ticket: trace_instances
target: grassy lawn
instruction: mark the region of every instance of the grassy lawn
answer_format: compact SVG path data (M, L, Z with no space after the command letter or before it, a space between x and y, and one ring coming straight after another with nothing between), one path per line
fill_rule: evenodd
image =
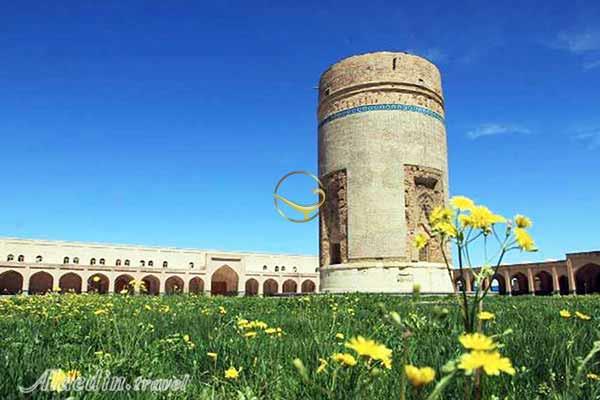
M456 302L453 298L430 297L415 298L374 295L317 296L293 298L236 298L181 296L150 297L146 296L47 295L0 298L0 399L33 398L115 399L119 398L146 399L323 399L399 399L403 381L403 365L432 366L437 372L436 381L443 377L442 366L465 351L457 340L462 331ZM483 376L484 399L600 399L600 383L590 373L600 374L599 360L592 360L578 387L572 383L579 363L592 349L593 342L600 339L600 296L578 296L571 297L492 297L485 300L485 310L495 313L495 320L485 323L484 332L489 335L512 331L500 339L502 356L509 358L517 371L515 375ZM78 370L82 377L89 377L100 371L110 371L111 376L123 376L131 383L139 376L152 379L189 375L189 382L183 391L158 392L36 392L34 396L18 394L17 386L32 386L45 369ZM393 360L391 370L375 362L368 363L343 345L358 334L392 348ZM464 398L465 374L456 374L443 393L444 400ZM331 355L338 352L354 354L359 362L354 366L344 366L331 359ZM558 312L563 309L582 312L593 317L587 321L576 318L562 318ZM423 398L434 388L435 382L419 390L408 390L406 399ZM225 379L225 371L231 367L241 370L237 379ZM262 325L241 327L240 319L264 322L271 330ZM403 328L392 322L388 316L391 311L399 312ZM292 361L298 357L307 369L305 379ZM320 357L328 362L317 374Z

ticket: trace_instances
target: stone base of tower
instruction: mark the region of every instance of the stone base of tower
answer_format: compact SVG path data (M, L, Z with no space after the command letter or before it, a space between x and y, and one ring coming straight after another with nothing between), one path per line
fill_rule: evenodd
M421 293L433 293L440 294L453 292L453 286L447 270L445 264L420 262L416 263L384 262L374 263L360 262L327 266L320 268L320 293L347 293L351 292L374 293L411 293L415 284L419 284Z

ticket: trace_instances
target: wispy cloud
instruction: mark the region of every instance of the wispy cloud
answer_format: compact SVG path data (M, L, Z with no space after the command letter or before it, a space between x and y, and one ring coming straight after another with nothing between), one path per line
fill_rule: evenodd
M491 136L509 134L530 134L531 132L529 129L522 126L509 124L485 123L468 132L467 131L467 136L472 139L475 139L486 136Z
M552 47L566 51L582 58L583 62L582 66L585 71L600 67L600 30L585 30L583 31L561 31L550 45Z
M583 142L587 144L588 148L591 150L600 148L600 127L596 128L583 131L579 131L574 137L578 140Z
M597 50L600 50L600 31L591 31L576 32L560 32L557 37L555 43L556 47L569 51L575 54L581 54Z
M583 64L583 68L586 70L590 70L595 68L600 67L600 59L598 59L598 60L586 62Z

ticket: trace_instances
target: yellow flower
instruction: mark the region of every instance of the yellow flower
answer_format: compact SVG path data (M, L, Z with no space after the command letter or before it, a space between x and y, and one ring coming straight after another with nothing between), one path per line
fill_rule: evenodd
M273 328L268 328L263 331L267 334L273 334L277 332L277 329Z
M54 286L53 284L53 288L52 291L56 292L60 292L61 290L60 286L55 284Z
M238 378L241 371L241 367L240 370L239 370L232 366L233 367L231 367L225 371L225 378L233 380Z
M51 391L59 392L63 391L64 387L68 382L69 379L67 373L61 369L56 369L51 371L50 376L50 387Z
M499 215L492 213L487 207L483 206L476 206L471 209L471 213L468 217L464 218L459 218L463 226L469 226L475 229L481 229L487 232L490 231L493 224L506 222L505 218Z
M448 208L440 206L436 206L432 211L429 218L430 220L430 224L433 226L440 222L451 222L453 214L452 210Z
M432 227L434 231L442 233L444 236L455 237L457 236L457 230L454 225L450 222L441 221L436 224Z
M66 372L68 381L71 382L75 381L81 374L80 373L78 370L70 370Z
M411 384L416 387L420 387L434 381L436 373L434 369L427 367L419 368L412 365L405 365L404 370L407 377Z
M516 215L514 219L515 225L519 228L524 228L522 229L528 228L532 226L532 221L528 217L521 215Z
M520 248L525 251L532 252L537 251L535 243L531 237L528 232L521 228L515 228L514 231L515 237Z
M429 239L428 238L425 234L420 233L416 235L414 239L414 246L419 250L423 248L427 245Z
M94 312L95 315L103 315L107 314L107 310L103 309L99 309Z
M459 337L460 343L467 349L484 351L496 349L496 345L491 338L479 333L474 333L472 334L464 334Z
M145 292L146 290L145 282L141 280L136 279L132 279L129 283L129 284L133 289L136 292Z
M567 310L564 309L559 312L559 313L561 317L566 318L570 318L572 316L570 312Z
M455 208L461 210L470 210L474 208L475 206L474 202L470 199L464 196L454 196L450 201L451 205Z
M344 339L344 335L342 333L338 333L335 335L336 339L342 340Z
M208 357L212 359L214 361L216 361L218 357L218 354L213 352L208 352L206 353Z
M319 366L316 371L317 374L319 374L323 372L327 366L328 364L326 360L322 358L319 358L320 365Z
M458 367L470 373L478 368L482 368L487 375L499 375L501 371L513 376L516 372L511 363L510 359L501 356L499 352L473 351L473 352L461 355Z
M335 353L332 355L332 359L337 362L344 365L349 366L355 366L357 363L356 359L351 354L345 353Z
M586 376L588 379L596 381L600 381L600 376L594 373L588 373Z
M484 321L491 320L495 318L495 314L489 312L483 311L478 314L478 319Z
M244 336L248 338L252 338L256 336L257 334L257 332L253 331L249 331L244 334Z
M227 311L223 306L219 306L219 313L223 315L224 315L228 312Z
M356 338L352 338L349 342L345 342L345 346L355 351L359 356L363 356L380 361L386 368L391 369L391 362L392 350L381 344L376 343L375 341L359 336Z
M586 320L586 321L591 319L591 316L584 314L580 312L576 311L575 313L576 317L582 320Z

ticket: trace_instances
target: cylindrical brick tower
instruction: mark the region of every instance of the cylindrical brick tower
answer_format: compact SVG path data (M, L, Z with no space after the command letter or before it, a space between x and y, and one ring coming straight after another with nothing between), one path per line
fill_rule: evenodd
M429 61L420 57L400 52L376 52L347 58L333 65L321 77L319 87L318 123L319 153L319 175L328 197L320 213L320 249L321 291L328 292L360 291L365 292L408 292L418 283L423 292L452 292L452 284L444 266L440 248L432 243L419 252L412 244L415 234L429 231L428 215L434 207L447 203L448 189L447 144L444 120L444 103L439 70Z

